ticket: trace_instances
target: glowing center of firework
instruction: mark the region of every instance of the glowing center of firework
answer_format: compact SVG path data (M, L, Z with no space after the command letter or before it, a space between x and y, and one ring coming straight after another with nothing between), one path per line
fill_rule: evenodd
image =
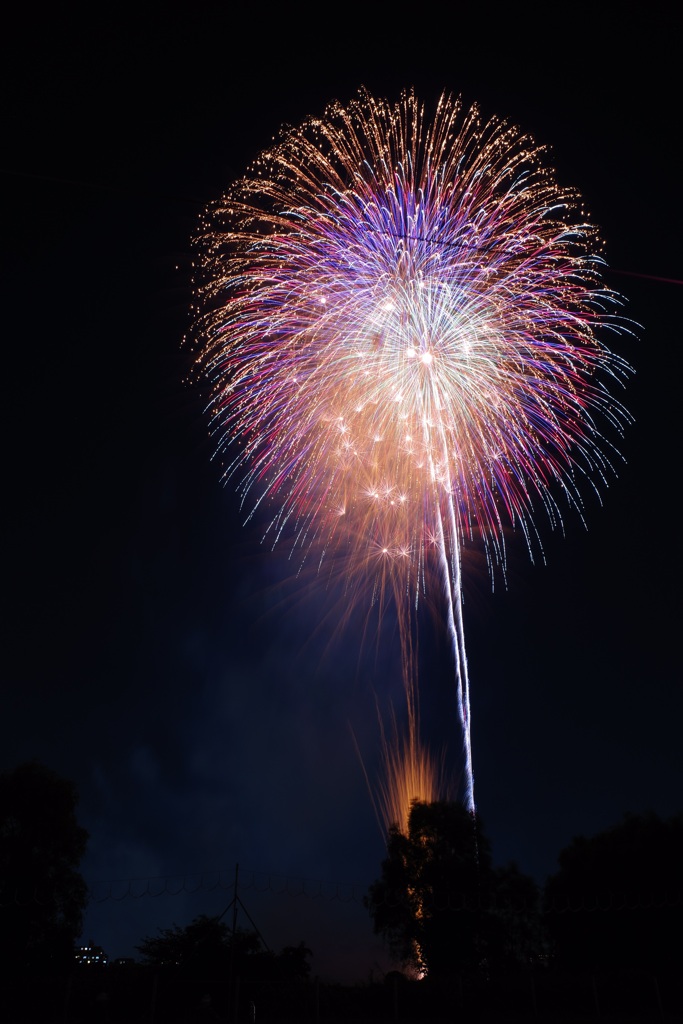
M432 364L434 357L431 351L426 350L420 351L413 347L407 347L406 354L407 358L411 360L419 360L423 365L428 366Z

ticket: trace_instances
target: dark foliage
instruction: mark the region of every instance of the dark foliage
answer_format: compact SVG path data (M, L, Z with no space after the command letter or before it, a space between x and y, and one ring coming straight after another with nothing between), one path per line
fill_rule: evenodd
M167 968L175 968L191 974L198 972L216 976L226 973L229 961L229 943L230 933L226 924L216 918L201 915L186 927L175 926L160 930L156 936L144 938L137 948L145 965ZM235 953L241 958L259 949L258 938L251 933L238 932L234 943Z
M563 966L588 969L639 968L654 972L680 967L683 956L683 933L681 929L681 912L683 908L683 815L664 820L653 814L641 816L627 815L621 823L590 838L578 837L558 856L560 870L546 882L544 898L547 929L553 941L557 961Z
M77 868L85 852L88 836L76 819L77 796L74 785L38 763L31 762L0 774L0 959L6 972L43 974L72 965L75 941L81 933L83 912L87 903L87 887Z
M265 948L256 932L238 929L233 934L227 924L218 918L201 915L184 927L175 926L160 931L157 936L145 938L137 948L142 955L143 964L171 970L189 977L220 978L238 977L243 981L255 980L300 981L308 979L310 972L310 951L303 942L296 946L286 947L277 954Z
M431 980L449 979L456 975L483 976L529 959L534 954L538 940L537 890L534 883L513 866L497 870L492 868L490 846L477 819L459 803L437 802L431 804L415 802L410 813L407 836L395 828L390 829L381 878L372 885L365 901L374 922L374 930L385 938L394 957L418 974L426 973Z

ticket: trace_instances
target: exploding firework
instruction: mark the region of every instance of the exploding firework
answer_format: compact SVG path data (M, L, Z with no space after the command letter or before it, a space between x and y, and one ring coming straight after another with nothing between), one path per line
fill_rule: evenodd
M417 738L416 679L411 639L417 606L427 596L438 598L451 641L464 760L465 804L474 811L469 684L462 615L461 561L464 545L481 545L493 576L506 570L505 532L520 530L532 555L539 550L538 512L560 526L564 506L580 510L583 480L599 488L617 454L605 434L621 431L629 416L610 391L627 377L630 368L598 339L604 329L619 330L618 297L602 284L598 236L582 215L577 193L559 188L540 148L513 126L443 96L431 121L411 92L392 105L362 91L347 107L333 103L322 116L285 131L221 200L207 208L198 240L199 370L211 381L210 417L226 479L235 478L250 508L271 507L267 532L274 542L286 531L292 547L319 567L340 566L350 595L369 594L396 607L405 657L404 679L410 722L407 740L392 753L384 742L388 789L399 792L399 776L433 789L437 773Z

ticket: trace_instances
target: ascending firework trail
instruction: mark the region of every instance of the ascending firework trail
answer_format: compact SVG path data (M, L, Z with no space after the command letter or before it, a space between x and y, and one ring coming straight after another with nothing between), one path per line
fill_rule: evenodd
M474 811L468 676L462 617L461 553L465 545L481 544L492 575L505 571L505 529L521 529L531 554L540 548L535 516L542 509L553 526L561 525L563 504L581 510L581 481L598 485L611 470L615 450L603 435L621 432L629 416L608 388L628 377L629 367L597 337L603 329L619 329L618 297L603 285L597 231L579 218L577 193L558 188L539 147L515 128L443 96L431 121L411 92L392 105L362 92L346 107L333 103L321 118L310 118L298 129L289 129L204 216L197 242L198 368L211 382L210 416L220 458L254 508L268 499L273 543L285 531L304 558L313 548L319 569L341 574L350 599L367 593L381 603L394 600L400 628L410 732L386 787L397 788L400 773L434 779L433 766L416 733L418 698L412 636L418 599L445 599L445 617L452 643L464 754L465 802ZM405 800L426 796L406 786Z

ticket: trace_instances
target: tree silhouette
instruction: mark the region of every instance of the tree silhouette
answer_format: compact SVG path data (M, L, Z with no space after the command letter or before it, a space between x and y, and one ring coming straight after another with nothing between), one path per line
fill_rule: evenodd
M149 966L179 969L188 974L203 973L210 975L219 975L227 970L229 962L231 934L227 925L215 917L201 915L184 928L174 924L171 928L160 929L158 936L144 938L137 948L142 955L142 962ZM260 947L256 934L238 931L235 942L241 957L257 952Z
M306 980L311 972L308 957L312 954L303 942L296 946L285 947L278 955L264 946L257 932L237 928L234 934L221 918L201 915L184 927L176 926L160 930L157 936L144 938L137 948L142 955L143 964L171 970L193 977L216 978L232 976L244 980Z
M516 864L512 863L493 870L489 951L491 968L498 971L530 967L539 962L539 955L547 950L542 924L541 905L541 895L538 887L532 878L522 873Z
M386 858L383 862L381 878L372 885L365 902L373 919L375 932L383 936L396 959L415 973L436 980L451 978L455 974L484 975L527 956L536 936L535 919L536 887L514 867L493 870L489 843L482 831L481 822L460 804L451 802L413 803L405 835L396 827L389 829Z
M622 822L590 838L576 837L559 855L560 870L547 881L544 894L545 917L558 962L569 967L590 969L607 968L641 968L651 971L679 968L683 955L683 943L680 920L683 903L683 814L664 821L654 814L625 816Z
M87 886L77 869L85 852L88 834L76 821L77 794L74 785L37 762L30 762L0 774L0 962L8 973L47 972L73 963L74 943L81 933L83 912L87 903Z

